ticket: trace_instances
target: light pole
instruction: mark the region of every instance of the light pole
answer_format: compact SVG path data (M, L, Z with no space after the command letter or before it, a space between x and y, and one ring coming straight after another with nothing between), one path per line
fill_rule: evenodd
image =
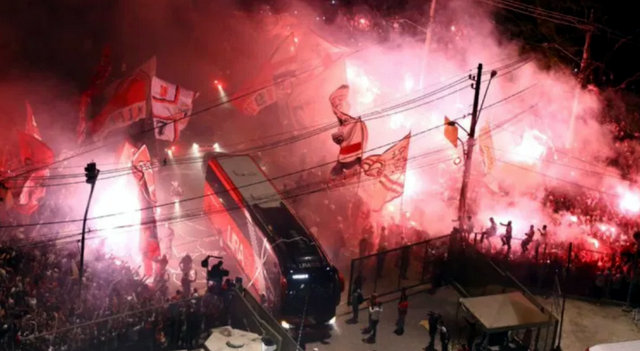
M398 22L403 22L408 23L419 29L425 33L425 37L424 50L421 68L419 88L423 88L424 84L424 79L426 72L426 68L428 56L429 49L432 35L432 30L433 20L435 12L435 8L436 0L432 0L431 5L429 21L427 28L421 26L407 19L403 18L399 19Z
M82 290L84 270L84 261L85 241L85 237L86 223L91 200L92 196L95 186L100 170L96 166L96 162L92 162L87 164L85 168L86 183L91 184L90 192L84 215L83 220L81 243L80 267L79 272L79 297L81 298L82 294Z

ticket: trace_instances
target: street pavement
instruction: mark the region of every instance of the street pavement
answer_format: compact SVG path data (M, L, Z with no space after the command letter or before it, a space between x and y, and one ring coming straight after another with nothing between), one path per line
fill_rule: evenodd
M446 325L454 323L459 295L451 287L443 287L432 295L423 290L410 291L408 313L406 318L404 335L400 336L393 333L397 316L397 297L388 298L382 297L383 305L383 310L378 328L376 344L369 344L362 341L361 329L366 327L368 315L364 303L361 310L358 324L350 324L346 322L352 317L345 303L341 304L340 311L333 329L327 333L304 332L303 341L307 341L305 346L306 350L329 351L347 350L360 351L377 351L387 350L398 351L421 350L428 344L429 338L428 332L419 322L427 319L428 311L435 311L442 315ZM436 348L440 351L439 339L436 343ZM317 336L331 336L322 340Z

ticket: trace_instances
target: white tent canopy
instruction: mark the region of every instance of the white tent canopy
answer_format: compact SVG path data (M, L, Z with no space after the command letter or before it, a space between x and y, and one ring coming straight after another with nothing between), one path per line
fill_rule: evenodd
M205 348L209 351L262 351L262 341L260 336L256 334L237 329L233 329L229 326L213 329L211 335L205 343Z
M466 298L461 298L460 303L465 309L475 316L488 332L495 332L508 330L529 328L543 325L549 322L550 317L539 309L532 303L520 292L512 292L512 293Z

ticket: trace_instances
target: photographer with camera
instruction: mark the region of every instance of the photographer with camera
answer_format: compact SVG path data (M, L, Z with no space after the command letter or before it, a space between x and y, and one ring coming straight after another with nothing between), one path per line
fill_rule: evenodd
M207 282L209 286L211 282L215 283L216 287L221 288L223 279L229 275L229 271L223 268L223 264L222 257L209 255L201 262L202 267L207 269ZM209 258L217 258L218 262L209 269Z

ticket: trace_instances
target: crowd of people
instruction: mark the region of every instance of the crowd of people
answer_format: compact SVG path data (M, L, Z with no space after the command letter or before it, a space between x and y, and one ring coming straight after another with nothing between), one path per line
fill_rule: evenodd
M79 284L79 250L74 246L37 245L28 243L25 237L17 237L5 230L0 237L0 350L155 350L171 347L184 347L193 346L201 341L202 332L225 322L229 296L234 283L227 279L223 282L224 272L220 264L211 269L207 269L210 280L206 291L201 292L184 282L182 286L186 291L178 290L173 294L169 294L166 270L164 276L161 261L159 275L153 278L141 277L137 269L111 255L97 253L85 264L81 290ZM191 268L188 258L182 261L183 272L189 272Z
M531 224L523 238L516 239L521 243L519 252L512 252L513 231L511 221L500 223L504 228L503 232L498 229L498 223L491 217L488 224L481 232L474 230L473 220L469 216L461 231L466 243L473 245L496 260L502 260L506 269L535 290L544 291L552 290L555 276L569 267L568 274L562 275L569 283L565 284L567 293L597 299L605 298L625 302L630 298L635 302L640 299L637 294L629 295L630 285L637 284L638 268L638 258L640 258L640 232L625 235L625 240L618 238L616 243L608 236L598 236L596 231L584 233L586 240L563 240L557 237L548 228L546 224L537 228ZM597 221L601 218L571 216L578 227L585 221ZM601 246L601 251L595 250L590 244L593 239ZM499 237L499 245L492 245L498 242ZM613 241L608 242L605 238Z

